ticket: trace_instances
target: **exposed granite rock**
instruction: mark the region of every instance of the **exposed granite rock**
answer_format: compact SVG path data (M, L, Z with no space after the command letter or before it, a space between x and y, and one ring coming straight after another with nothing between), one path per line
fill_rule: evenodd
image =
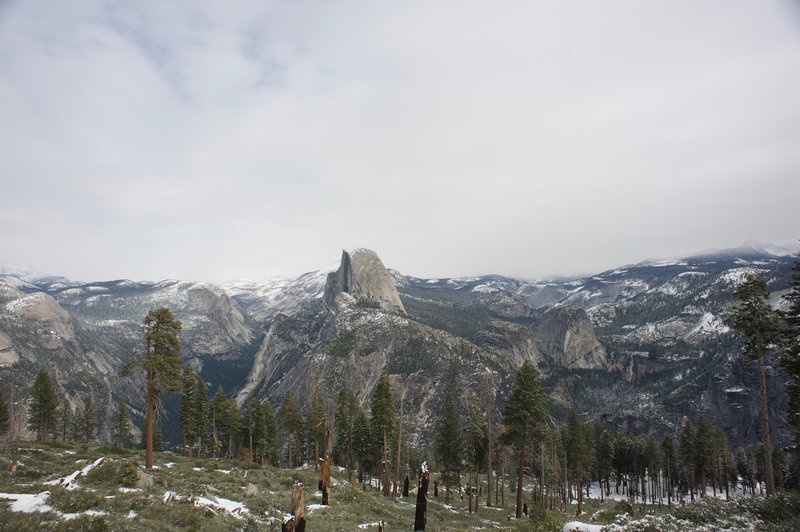
M622 353L617 356L614 366L623 376L629 382L637 382L644 377L648 375L663 372L669 369L669 364L665 362L651 359L648 352L636 352L632 351Z
M337 295L342 294L347 294L355 298L356 302L370 306L374 305L384 310L406 314L405 309L401 301L395 285L395 280L383 264L375 252L367 249L357 249L350 251L343 251L340 267L336 272L331 272L328 276L325 291L325 301L329 307L335 309L337 305Z
M607 364L607 357L606 350L600 343L595 335L593 326L586 312L581 308L565 306L560 306L552 309L543 315L532 327L535 340L538 347L541 352L552 359L556 364L570 368L587 369L605 368Z
M71 317L51 296L41 292L36 292L8 302L3 309L8 319L26 332L33 334L37 337L37 344L47 349L56 349L63 348L65 344L75 341L75 332ZM31 326L35 326L34 330Z
M19 360L19 357L14 349L12 341L6 333L0 330L0 366L8 366L12 365Z

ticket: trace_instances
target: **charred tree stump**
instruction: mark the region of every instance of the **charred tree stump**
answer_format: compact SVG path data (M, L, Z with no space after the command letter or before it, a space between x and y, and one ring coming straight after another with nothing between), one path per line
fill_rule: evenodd
M325 457L322 461L322 465L320 473L321 475L320 481L322 494L322 505L330 505L331 485L331 433L330 426L326 426L325 445Z
M304 510L305 506L304 501L304 484L298 481L295 481L292 488L291 505L291 516L282 523L282 532L305 532L305 525Z
M420 468L419 475L418 489L417 494L416 509L414 527L414 531L424 531L425 529L427 518L427 495L429 480L429 473L427 463L423 462Z
M322 494L322 505L330 505L331 481L331 460L329 455L322 461L321 471L322 469L323 479L321 480L322 488L321 487Z
M402 496L404 497L408 497L409 495L409 479L408 475L405 476L403 487Z

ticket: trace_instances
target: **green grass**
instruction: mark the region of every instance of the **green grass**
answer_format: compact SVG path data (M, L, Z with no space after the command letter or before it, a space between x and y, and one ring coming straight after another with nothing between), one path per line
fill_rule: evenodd
M415 498L384 498L375 488L350 485L342 474L335 470L331 506L312 507L322 502L316 490L318 476L314 469L289 470L255 466L232 460L191 459L169 453L156 453L153 485L148 488L135 488L145 457L138 451L111 452L107 449L26 443L21 451L21 465L15 474L10 473L8 460L0 457L0 492L33 494L50 491L48 503L55 511L43 513L25 513L6 511L11 503L0 501L0 530L31 531L85 530L174 531L279 530L282 516L290 510L291 486L296 479L306 484L306 518L309 530L342 531L358 530L358 525L383 520L387 530L410 530L414 521ZM442 498L433 497L431 488L428 501L428 531L458 531L475 528L545 532L560 530L564 523L575 518L573 504L566 512L537 510L534 502L528 502L532 516L518 521L509 518L514 512L512 492L506 491L506 507L480 508L476 514L468 514L466 501L453 494L449 508ZM698 524L715 522L718 516L739 513L757 517L767 530L782 530L799 525L800 496L789 494L767 501L746 499L737 502L711 501L669 509L647 506L647 512ZM616 521L625 508L618 502L586 499L581 521L607 524ZM63 477L92 463L102 455L106 460L77 482L78 488L72 490L44 483ZM250 512L238 518L220 509L193 504L200 498L211 499L215 497L244 504ZM250 483L259 489L255 496L245 497L243 492ZM642 517L642 509L635 504L633 520ZM164 499L167 492L175 493L175 497ZM67 521L63 514L77 514Z
M169 453L156 453L152 488L134 488L138 479L137 470L144 470L144 455L138 451L120 451L103 448L25 443L22 447L17 473L10 473L8 460L0 458L0 492L33 494L50 491L47 503L55 511L44 513L25 513L5 511L11 504L0 500L0 530L122 530L139 531L162 530L279 530L282 516L290 510L292 482L299 480L307 486L306 507L322 503L316 490L318 474L313 468L288 470L269 467L259 467L234 460L191 459ZM413 497L395 500L383 497L375 488L349 485L345 477L335 471L331 506L306 509L306 519L310 530L358 530L358 525L383 520L388 530L410 530L414 520L415 501ZM442 500L429 495L428 512L428 529L440 531L461 530L477 526L514 531L520 523L506 519L514 508L491 509L481 508L477 515L470 515L464 502L455 497L452 506L457 513L445 507ZM194 505L193 501L201 497L211 499L218 497L245 504L250 513L237 518L220 509ZM59 479L94 462L100 456L106 457L104 462L76 481L78 487L72 490L44 483ZM259 491L257 495L245 498L244 488L253 483ZM164 497L168 490L178 496L165 502ZM79 514L70 520L64 519L63 514Z

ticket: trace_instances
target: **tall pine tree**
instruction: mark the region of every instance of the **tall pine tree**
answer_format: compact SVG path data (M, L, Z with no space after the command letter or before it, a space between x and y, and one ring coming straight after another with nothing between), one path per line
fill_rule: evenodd
M146 398L144 439L146 452L146 469L153 470L153 433L156 405L159 393L166 391L178 391L180 387L180 356L181 346L178 336L182 327L181 322L175 318L167 307L150 310L144 319L144 351L137 353L123 367L121 373L124 377L135 369L142 369L145 373Z
M577 510L579 514L582 509L583 496L582 491L582 483L591 460L591 449L590 444L586 437L588 433L586 424L581 417L575 408L571 408L568 414L567 423L565 434L565 446L567 461L577 488Z
M437 425L435 436L435 446L436 456L444 472L446 491L445 500L449 505L450 495L451 477L462 469L464 442L457 435L461 433L462 424L452 396L452 391L448 390L445 394L441 416Z
M117 403L112 421L112 445L115 447L124 447L131 438L131 425L129 415L129 409L127 404L121 399Z
M301 410L297 402L291 394L286 394L280 408L279 414L281 425L286 437L287 453L287 465L291 468L302 463L302 445L305 423Z
M195 396L196 390L196 380L192 366L188 363L183 372L181 388L182 393L180 407L180 420L184 441L184 445L190 458L192 455L192 448L197 439L197 423L196 400Z
M36 432L36 439L40 442L44 442L48 441L50 433L56 431L56 413L58 406L58 400L55 393L50 375L44 370L39 370L31 392L32 400L30 407L28 423L29 429Z
M307 415L309 436L314 445L315 455L315 468L318 467L320 455L319 451L324 442L327 426L327 409L324 398L319 389L315 389Z
M771 455L772 451L765 371L765 358L770 347L780 341L778 315L768 302L770 293L766 283L761 277L749 276L735 291L739 301L734 311L734 326L741 335L745 354L758 361L760 389L760 400L762 423L762 443L764 450L764 468L767 497L774 494L774 479Z
M357 399L351 390L342 387L337 397L335 408L335 419L336 439L334 449L334 454L337 458L338 463L344 465L348 471L348 481L352 482L352 474L354 466L353 445L353 430L355 418L358 406Z
M85 400L81 418L80 421L80 440L86 443L92 443L97 433L97 418L92 396L90 393Z
M389 477L389 469L391 444L397 425L396 413L392 396L391 384L388 372L385 367L380 375L372 396L370 425L376 448L380 450L381 480L384 495L388 497L390 488Z
M194 398L194 405L193 414L195 422L195 433L198 450L198 457L203 457L204 445L207 445L208 438L209 400L207 388L205 382L199 373L196 375L196 384Z
M516 517L521 518L523 505L523 480L526 455L526 449L530 447L539 439L543 437L546 427L546 400L535 369L526 360L515 375L513 389L506 402L503 412L503 421L505 428L503 439L504 443L513 447L517 455L517 474Z
M57 414L57 430L56 439L60 438L62 442L66 442L71 436L71 432L72 420L74 415L69 401L65 398L63 398L59 407Z
M795 452L792 475L795 488L800 487L800 260L794 264L790 291L782 297L788 304L788 308L781 314L784 324L783 344L784 348L781 363L789 378L786 389L789 397L788 418L795 430L795 442L794 446Z

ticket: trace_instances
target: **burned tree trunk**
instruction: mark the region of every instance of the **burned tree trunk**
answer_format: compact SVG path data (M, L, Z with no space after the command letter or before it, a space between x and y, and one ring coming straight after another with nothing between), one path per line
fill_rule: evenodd
M322 495L322 505L330 505L331 479L331 440L330 427L326 427L325 444L325 457L322 461L322 464L320 470L320 480Z
M405 477L402 494L403 497L408 497L409 495L409 477L407 474Z
M416 509L414 527L414 531L424 531L425 529L427 518L427 494L429 479L429 473L427 463L423 462L420 468L419 475L418 489L417 494Z
M291 507L291 516L282 523L282 532L304 532L306 523L304 516L304 493L305 489L303 483L298 481L294 481L292 490Z

